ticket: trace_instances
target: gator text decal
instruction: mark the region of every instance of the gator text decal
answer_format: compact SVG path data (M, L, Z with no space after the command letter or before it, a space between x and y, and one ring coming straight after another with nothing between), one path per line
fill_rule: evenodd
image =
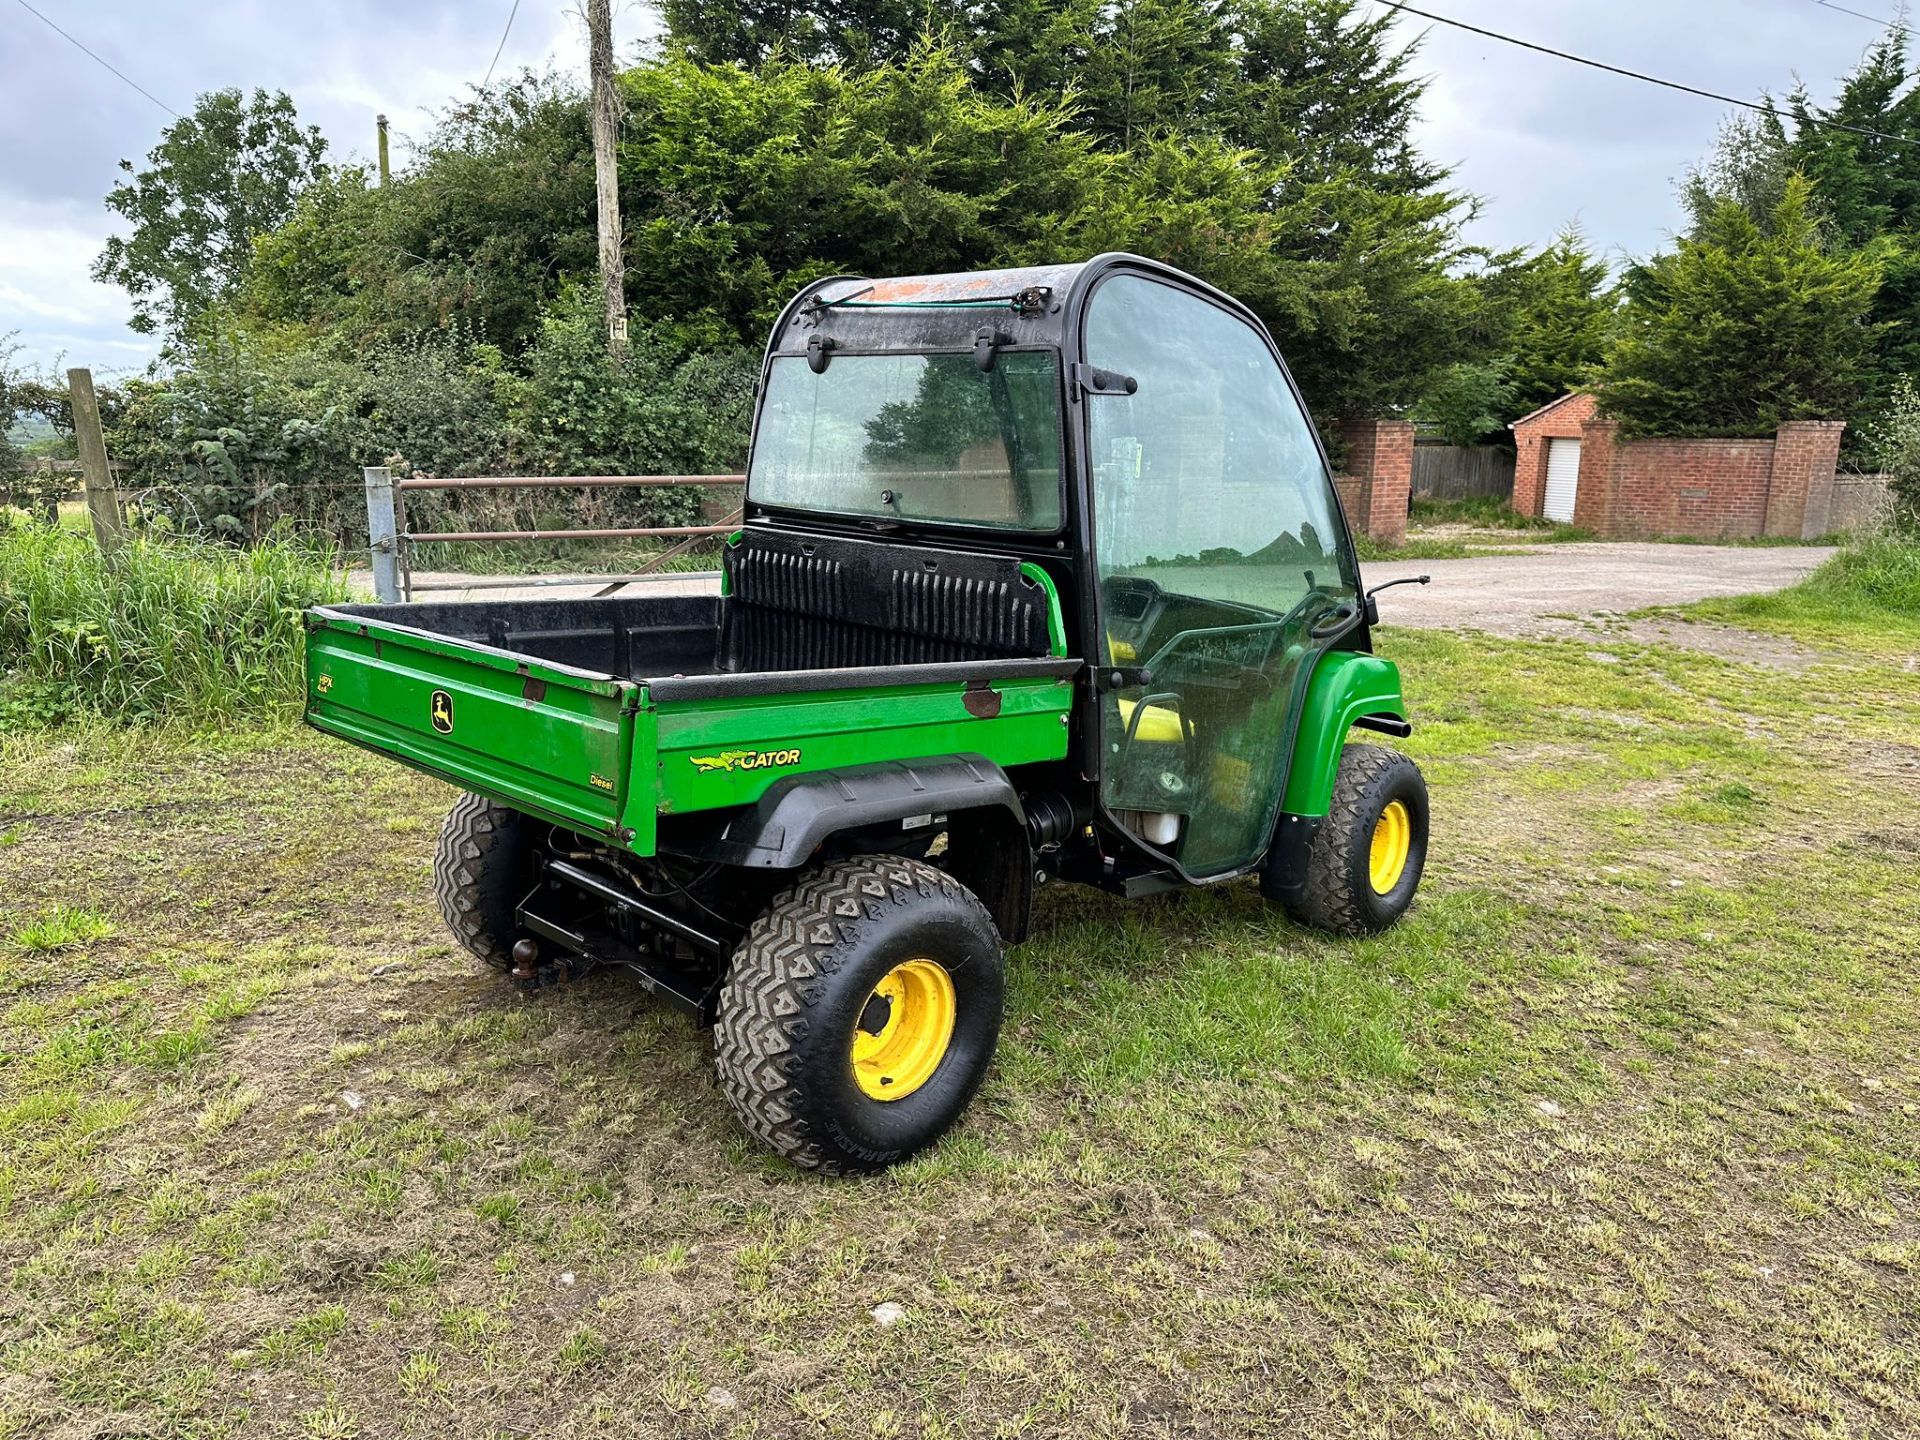
M734 750L707 757L689 757L692 765L701 772L749 770L798 764L803 753L797 748L767 751Z

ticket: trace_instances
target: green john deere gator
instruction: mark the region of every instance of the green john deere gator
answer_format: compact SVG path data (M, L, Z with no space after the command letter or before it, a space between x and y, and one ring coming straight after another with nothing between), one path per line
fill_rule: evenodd
M1428 797L1415 764L1348 733L1408 734L1398 671L1369 645L1376 619L1320 442L1273 340L1246 307L1181 272L1127 254L1077 265L883 280L828 278L795 297L775 325L758 391L743 527L725 542L717 596L321 607L308 618L309 723L461 786L439 841L433 883L447 923L465 949L527 987L618 966L715 1029L718 1074L744 1126L796 1164L839 1172L877 1170L925 1148L955 1122L986 1076L1001 1024L1005 949L1026 939L1034 888L1057 879L1132 897L1255 875L1262 895L1305 923L1352 935L1388 927L1409 907L1427 851Z

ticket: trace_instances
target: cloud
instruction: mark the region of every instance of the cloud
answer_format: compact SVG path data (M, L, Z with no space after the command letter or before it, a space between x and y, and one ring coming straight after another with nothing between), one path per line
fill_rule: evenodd
M507 22L512 0L332 0L326 5L259 4L256 0L211 0L190 8L140 0L101 0L48 11L64 28L176 112L186 113L199 93L226 87L285 89L306 122L320 126L335 161L372 158L380 112L391 120L396 165L428 134L437 113L483 80ZM121 177L119 161L143 159L173 116L106 71L22 8L0 7L0 334L16 329L29 364L110 352L120 364L152 357L154 342L126 330L127 297L90 281L88 268L110 230L102 199ZM577 5L554 0L522 0L495 73L505 76L523 68L583 71L586 43ZM616 3L615 26L623 55L655 36L659 27L649 6Z
M60 201L42 202L10 200L0 206L0 336L15 331L22 363L41 369L62 361L107 370L141 369L158 351L153 339L127 330L128 300L123 290L91 280L88 269L110 232L105 212Z
M1395 23L1401 35L1422 38L1416 69L1431 78L1417 135L1425 153L1456 166L1455 183L1488 201L1469 235L1494 247L1539 244L1568 222L1578 220L1594 245L1618 255L1643 255L1662 245L1681 218L1674 186L1710 150L1731 107L1607 73L1404 14ZM1420 0L1420 8L1582 56L1744 99L1786 94L1804 76L1815 98L1827 98L1883 32L1879 26L1805 0L1618 0L1606 5L1539 4L1539 0Z

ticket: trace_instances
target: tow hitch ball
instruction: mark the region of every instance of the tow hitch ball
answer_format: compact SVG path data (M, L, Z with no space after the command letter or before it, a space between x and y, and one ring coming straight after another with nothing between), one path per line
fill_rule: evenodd
M538 941L524 937L515 943L511 952L513 967L510 974L523 993L529 993L544 988L566 984L581 977L594 967L595 962L584 957L562 953L557 958L543 962Z
M513 945L511 953L514 964L511 973L514 979L524 984L534 981L538 977L539 963L539 947L536 941L524 937Z

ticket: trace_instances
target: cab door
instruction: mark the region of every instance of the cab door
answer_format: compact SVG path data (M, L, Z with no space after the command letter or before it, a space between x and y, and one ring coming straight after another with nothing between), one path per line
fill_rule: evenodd
M1087 302L1083 349L1088 365L1134 378L1132 392L1090 395L1085 406L1101 651L1101 799L1111 819L1195 880L1232 873L1258 860L1272 833L1306 680L1323 646L1345 628L1356 604L1355 567L1325 462L1300 402L1268 340L1244 319L1198 294L1152 278L1120 272L1100 282Z

